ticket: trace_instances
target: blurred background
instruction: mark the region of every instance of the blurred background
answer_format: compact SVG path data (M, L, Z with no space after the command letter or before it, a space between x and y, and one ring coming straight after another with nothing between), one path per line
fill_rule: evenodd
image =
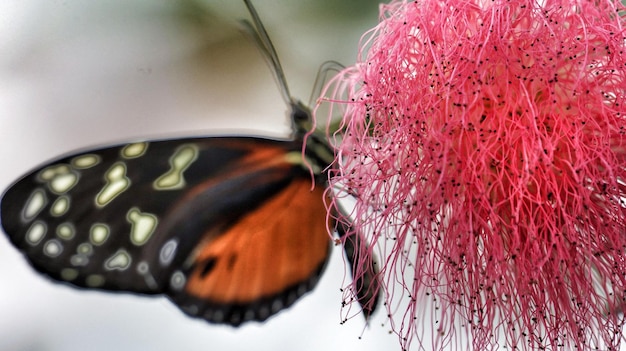
M0 189L4 189L21 175L44 161L75 149L151 137L227 134L286 136L289 132L288 113L270 70L257 48L239 29L237 20L250 17L242 1L212 0L73 1L9 0L0 3ZM366 350L399 349L397 338L389 333L383 310L374 315L369 329L360 317L340 326L340 293L344 272L341 250L335 250L326 272L317 288L288 310L262 324L252 323L236 330L188 318L166 299L80 291L56 284L35 273L4 236L0 234L0 351L144 350ZM293 96L308 102L319 66L326 60L336 60L348 65L355 62L360 35L377 23L378 5L376 1L343 0L259 1L254 2L277 49Z

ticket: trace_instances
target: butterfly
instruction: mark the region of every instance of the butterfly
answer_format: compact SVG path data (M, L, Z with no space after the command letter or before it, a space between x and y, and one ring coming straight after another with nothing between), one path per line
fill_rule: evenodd
M292 304L315 286L325 268L332 241L326 229L336 226L348 260L352 266L359 261L357 247L362 239L357 235L345 236L350 229L346 221L335 222L332 217L343 216L341 209L333 208L329 217L325 204L328 195L325 171L334 160L333 151L322 135L307 132L311 125L311 112L306 106L290 96L276 52L258 15L249 0L245 0L254 24L243 22L270 62L291 111L293 134L291 139L283 140L245 136L199 137L141 141L76 152L59 158L34 169L6 190L0 202L0 220L5 233L35 269L57 281L81 288L152 295L165 295L187 314L213 322L237 326L247 321L263 321ZM376 309L378 294L374 270L354 278L355 295L367 317Z

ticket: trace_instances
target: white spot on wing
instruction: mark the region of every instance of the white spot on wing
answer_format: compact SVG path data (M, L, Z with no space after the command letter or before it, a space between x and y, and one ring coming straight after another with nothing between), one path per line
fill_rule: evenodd
M185 182L183 172L198 158L198 150L196 145L191 144L187 144L179 147L169 159L170 169L154 181L153 186L154 190L164 190L179 189L185 186Z
M154 232L158 224L158 220L156 216L146 212L141 212L138 208L134 207L127 212L126 218L131 225L131 229L130 238L132 243L138 246L145 244L150 238Z
M123 192L129 188L130 184L130 179L126 177L126 165L122 162L116 162L105 174L105 178L106 184L96 196L95 201L96 206L101 208L107 205Z
M101 159L99 155L93 154L89 154L85 155L79 156L71 160L71 162L72 166L78 169L86 169L94 166L100 163Z
M159 262L160 262L162 266L166 266L170 264L175 255L177 248L178 244L178 240L175 238L168 240L162 247L160 251L159 258Z
M89 256L93 254L93 247L91 244L87 243L81 243L77 248L77 250L78 254L82 255L86 255Z
M131 262L131 256L126 250L120 249L113 255L105 261L104 265L105 269L110 270L126 270L130 266Z
M38 179L42 182L49 182L59 175L63 175L71 172L71 168L66 164L58 164L47 167L38 173Z
M73 173L62 174L58 175L51 180L49 184L50 189L57 194L62 194L68 191L77 184L78 180L78 175Z
M75 233L75 229L73 225L69 222L65 222L56 227L56 232L57 236L63 239L68 240L72 239L74 237Z
M51 215L56 217L60 216L64 214L68 211L70 204L70 200L68 196L61 196L55 200L50 209L50 213Z
M137 143L129 144L122 148L121 152L120 153L122 157L127 159L140 157L140 156L144 155L147 150L148 144L149 143L143 142L139 142L141 143Z
M28 221L32 219L39 214L46 204L47 200L44 190L40 189L36 189L30 196L26 203L26 204L22 212L23 220Z
M60 241L55 239L50 239L52 240L47 241L44 245L43 251L45 255L53 258L58 256L62 253L63 249L63 246Z
M28 230L25 236L26 241L31 245L35 246L39 244L44 237L47 231L47 227L45 223L41 221L35 221Z
M110 229L108 225L101 223L96 223L91 226L90 231L90 242L95 245L100 245L104 243L108 238L110 233Z

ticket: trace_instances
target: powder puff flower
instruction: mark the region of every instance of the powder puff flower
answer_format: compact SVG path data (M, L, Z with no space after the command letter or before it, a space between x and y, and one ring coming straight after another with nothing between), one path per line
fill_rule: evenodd
M340 110L344 117L338 136L333 138L337 148L336 170L330 177L331 184L356 199L351 230L365 235L374 249L363 245L360 255L364 258L379 249L380 271L391 326L405 348L415 344L424 349L514 349L617 350L622 339L623 316L621 311L626 295L626 24L624 6L617 0L420 0L412 2L398 1L381 7L381 22L364 40L359 62L336 78L327 92L332 114ZM355 268L368 270L357 263Z

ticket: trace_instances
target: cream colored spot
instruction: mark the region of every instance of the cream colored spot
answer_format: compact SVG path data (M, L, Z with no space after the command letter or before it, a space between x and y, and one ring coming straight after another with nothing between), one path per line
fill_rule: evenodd
M104 243L108 239L110 232L109 226L101 223L96 223L91 226L90 231L90 242L94 245L100 245Z
M122 157L127 159L139 157L145 154L146 150L147 152L148 143L144 142L140 142L142 143L135 143L127 145L121 149L121 155Z
M75 279L78 275L78 271L75 269L69 268L65 268L61 270L60 274L62 279L66 281L71 281Z
M81 243L77 248L77 252L81 255L91 255L93 252L93 247L91 244L85 243Z
M37 221L31 225L26 234L25 238L28 243L34 246L39 244L45 235L47 230L46 226L42 221Z
M52 240L47 241L44 246L43 250L46 255L50 257L55 257L59 256L62 252L63 251L63 247L61 243L57 240L56 239L52 239Z
M171 169L154 181L153 186L154 190L162 190L179 189L185 186L185 181L183 176L183 172L198 158L198 151L197 146L190 144L183 145L177 149L175 153L170 157L169 162Z
M71 162L72 166L78 169L86 169L94 166L100 163L102 161L101 160L100 156L93 154L88 154L86 155L78 156L71 160Z
M102 286L105 282L105 278L101 275L97 274L94 274L87 276L85 281L86 285L93 288Z
M140 246L147 242L154 232L158 223L157 217L153 214L142 212L137 208L133 207L128 212L126 218L131 225L130 239L133 244Z
M131 262L131 257L129 253L124 249L119 250L113 255L105 261L104 265L105 269L110 270L126 270L130 266Z
M39 180L47 183L49 189L56 194L62 194L68 191L78 183L78 174L71 169L69 165L65 164L58 164L56 165L50 166L41 171L38 175Z
M57 194L63 194L67 192L78 183L78 175L73 173L68 173L64 174L60 174L55 177L50 181L49 186L50 189Z
M72 239L73 238L75 234L75 230L74 226L70 223L65 222L57 226L56 232L57 236L63 239L68 240Z
M56 217L60 216L64 214L68 211L70 204L70 198L67 196L61 196L55 200L50 209L50 213L51 215Z
M40 189L36 189L30 196L26 203L26 205L23 210L23 220L27 221L33 218L40 213L40 212L44 207L47 203L47 199L44 190Z
M58 164L56 165L50 166L46 168L39 173L38 177L41 181L46 182L53 180L56 176L66 174L71 172L71 168L66 164Z
M102 190L98 194L95 199L96 206L100 207L100 208L105 206L122 193L130 186L130 180L126 176L126 165L122 162L116 162L105 174L105 179L106 183Z

